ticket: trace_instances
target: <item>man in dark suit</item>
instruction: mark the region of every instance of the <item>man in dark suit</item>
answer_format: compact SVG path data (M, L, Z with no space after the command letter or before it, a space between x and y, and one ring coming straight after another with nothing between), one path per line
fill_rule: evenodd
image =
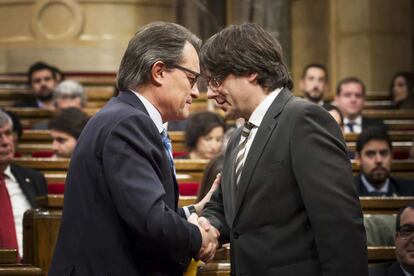
M387 126L380 120L373 118L369 118L362 115L364 105L364 101L366 90L364 83L359 79L355 77L349 77L340 81L337 86L336 91L335 102L342 113L344 120L344 133L356 133L358 134L368 127L375 126L381 127L387 130Z
M396 179L390 176L391 172L392 154L392 143L391 139L385 130L379 127L371 127L364 130L358 137L356 147L356 162L359 164L361 173L353 178L360 196L414 196L414 181L400 179Z
M231 270L234 275L319 275L367 275L366 240L359 201L352 183L352 174L343 137L338 125L329 113L319 106L294 96L290 92L292 84L287 67L283 62L280 43L269 33L256 24L248 23L226 28L208 40L200 52L201 63L208 82L208 97L215 100L227 118L244 117L247 122L243 128L235 131L226 150L221 184L207 204L198 222L209 231L219 230L221 242L231 242Z
M17 165L11 164L15 153L15 149L13 121L8 114L0 110L0 210L0 220L2 224L0 232L0 248L16 248L22 255L23 237L23 215L25 211L36 206L35 197L47 194L47 185L44 176L40 173L31 169L22 167ZM3 210L9 210L4 213Z
M397 261L392 263L387 263L371 266L369 270L369 276L410 276L414 275L414 257L413 253L414 249L414 205L410 205L401 209L397 215L396 224L396 232L395 239L396 255Z
M48 64L41 62L35 62L29 69L27 75L28 79L28 83L34 95L35 99L21 102L15 104L15 107L30 108L38 108L50 110L54 110L53 92L58 83L57 77L58 77L56 69Z
M198 257L201 247L208 249L199 256L211 258L217 245L217 235L212 231L206 231L197 225L197 219L189 218L194 224L185 221L190 212L201 208L194 206L184 209L178 208L178 191L170 144L162 123L188 117L191 101L199 95L196 83L200 71L197 50L200 40L183 27L172 23L155 22L141 28L131 40L125 53L118 72L117 85L120 91L119 96L111 99L105 107L89 120L79 138L72 156L66 183L62 223L49 274L50 275L182 275L191 257Z

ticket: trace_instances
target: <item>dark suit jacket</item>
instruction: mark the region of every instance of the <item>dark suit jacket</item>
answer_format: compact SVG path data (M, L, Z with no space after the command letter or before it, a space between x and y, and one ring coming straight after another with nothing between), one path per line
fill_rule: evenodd
M392 263L385 263L377 265L371 266L369 269L369 276L405 276L405 275L401 268L399 263L398 262L394 262Z
M414 181L410 180L401 179L397 179L390 177L389 180L389 189L386 195L387 196L414 196ZM354 177L354 183L359 194L359 196L370 196L369 192L368 191L362 181L361 174L360 174Z
M341 131L332 116L319 106L293 96L289 90L284 89L273 102L266 114L257 132L248 154L237 188L235 187L234 164L236 149L240 141L241 131L236 131L229 142L225 157L221 184L206 207L203 213L221 233L222 242L231 241L231 251L232 273L239 275L305 275L309 276L332 275L367 275L367 263L366 240L359 200L352 182L351 166L346 154L346 148Z
M384 123L382 120L374 118L370 118L363 116L362 117L362 130L363 130L370 127L378 127L383 129L387 131L388 131L388 126L384 124Z
M131 92L121 92L119 96L110 100L108 104L91 119L83 130L71 159L66 182L62 223L49 274L51 275L181 275L191 256L196 256L201 246L201 235L198 228L185 220L183 210L177 208L178 200L178 187L163 146L160 134L138 97Z
M45 196L48 192L47 183L43 175L39 172L29 168L22 167L17 165L11 164L10 167L11 171L23 192L33 208L37 206L35 198L38 196Z
M14 107L25 108L39 108L39 106L38 102L34 99L33 100L29 100L16 103L14 106Z

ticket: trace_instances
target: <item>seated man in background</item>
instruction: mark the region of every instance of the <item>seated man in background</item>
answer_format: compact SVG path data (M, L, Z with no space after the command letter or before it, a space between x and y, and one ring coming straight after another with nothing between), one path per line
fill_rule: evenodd
M50 110L54 110L53 93L55 88L58 83L57 78L56 68L42 62L37 62L30 67L27 75L28 79L28 83L33 93L34 93L35 99L18 103L14 107L33 108L38 108Z
M79 83L75 81L71 80L65 80L58 84L54 91L54 95L55 107L58 112L64 109L71 107L77 108L81 110L86 106L87 99L86 95L84 91L84 87Z
M323 100L325 92L328 90L328 76L326 68L321 64L314 63L306 66L303 71L302 77L300 83L300 88L302 91L304 99L308 100L314 103L325 107L325 106L331 105Z
M377 126L387 129L382 120L375 119L366 117L362 115L364 104L364 100L366 92L365 86L363 82L359 79L354 77L349 77L340 81L337 86L335 100L336 104L342 113L344 117L344 133L355 133L359 134L366 128L372 126Z
M15 147L13 133L13 122L9 115L0 110L0 220L1 224L0 231L0 248L17 248L21 256L23 252L23 215L25 211L36 206L35 196L47 195L47 184L44 176L40 173L34 170L11 164L15 153Z
M407 276L414 275L414 254L412 254L413 247L414 229L414 205L410 205L402 208L397 215L396 224L396 233L395 237L396 255L397 261L390 263L385 263L369 267L369 276Z
M355 184L360 196L414 196L414 181L391 178L392 148L392 143L390 137L384 129L377 127L370 127L363 131L358 137L356 147L356 160L360 167L361 173L354 177Z
M49 126L50 131L53 141L52 147L55 154L55 157L70 158L71 155L75 147L77 140L81 133L89 118L86 114L77 108L71 107L64 110L51 119Z

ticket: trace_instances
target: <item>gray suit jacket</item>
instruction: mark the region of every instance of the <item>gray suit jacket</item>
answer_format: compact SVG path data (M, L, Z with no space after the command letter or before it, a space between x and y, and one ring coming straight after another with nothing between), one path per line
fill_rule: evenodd
M360 276L367 275L367 263L366 240L360 204L353 184L351 168L341 131L331 116L320 106L292 96L290 90L284 89L274 101L265 115L248 154L240 180L236 189L234 175L234 163L237 146L240 140L240 130L235 133L229 143L224 162L221 185L207 205L203 214L221 233L222 242L231 241L231 251L232 273L238 275L356 275Z

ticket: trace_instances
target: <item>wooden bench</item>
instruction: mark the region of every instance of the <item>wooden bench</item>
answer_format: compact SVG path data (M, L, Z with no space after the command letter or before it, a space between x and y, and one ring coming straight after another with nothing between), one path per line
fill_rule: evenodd
M414 131L412 130L405 131L397 130L390 130L388 133L391 139L391 141L396 142L412 142L414 139ZM344 135L346 143L347 142L356 142L359 135L354 133L348 133Z
M361 208L362 208L364 214L397 214L399 210L403 207L414 203L414 197L380 197L382 198L374 197L360 197Z
M17 261L17 250L15 249L0 249L0 275L5 275L9 276L14 275L44 275L42 270L38 267L26 264L18 264Z

